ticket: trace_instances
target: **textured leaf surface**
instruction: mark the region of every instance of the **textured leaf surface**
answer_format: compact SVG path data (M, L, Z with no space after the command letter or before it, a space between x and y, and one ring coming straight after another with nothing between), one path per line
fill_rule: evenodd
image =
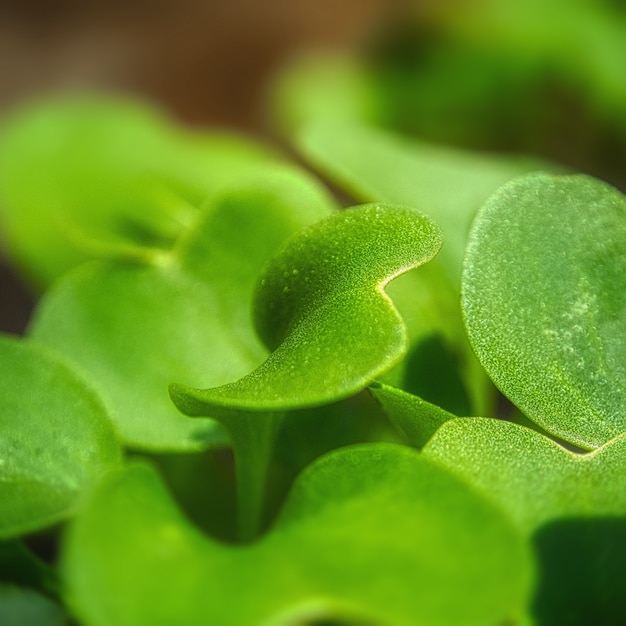
M500 389L532 420L553 434L586 448L597 447L626 430L626 200L618 191L606 184L585 176L561 177L531 175L510 183L493 196L477 216L468 248L463 284L463 306L469 336L480 360Z
M498 512L462 483L406 447L381 444L343 449L319 460L300 477L274 529L257 544L229 548L201 536L181 516L151 469L137 465L107 482L71 531L64 560L65 578L77 612L87 626L115 624L123 626L212 623L228 626L295 623L343 618L350 623L382 623L398 626L426 623L432 626L479 624L521 623L531 585L532 567L527 545Z
M4 124L0 152L0 220L6 233L10 252L30 279L42 286L84 259L103 255L136 253L146 248L168 249L179 234L187 228L198 215L198 207L210 196L277 159L266 150L237 137L197 132L192 135L147 106L131 101L86 97L57 99L38 103L19 111Z
M43 350L14 338L3 335L0 339L0 368L3 374L0 380L0 538L12 537L43 528L73 513L83 494L103 473L120 462L120 448L101 400L76 374Z
M213 420L190 420L179 413L169 400L168 385L179 380L192 385L223 384L246 373L261 363L267 353L253 332L249 311L255 281L264 262L291 232L330 213L334 205L316 182L303 174L282 168L268 170L263 177L217 199L202 220L168 254L131 262L113 261L94 263L69 274L43 297L30 329L31 335L72 359L91 379L112 409L112 416L125 443L140 448L168 450L199 449L225 443L226 435Z
M374 383L367 388L369 392L378 402L389 419L404 437L408 443L419 448L423 447L440 426L456 416L435 405L428 402L419 397L388 385Z
M623 470L626 460L626 437L622 436L587 454L579 454L568 451L543 435L527 428L507 422L485 418L455 419L442 426L423 450L427 458L434 460L467 479L503 506L521 527L530 532L551 521L563 518L583 518L609 516L626 516L626 481Z
M390 132L355 123L327 121L323 120L310 122L296 139L299 147L312 163L359 200L400 204L412 207L434 219L442 227L445 244L438 259L444 266L456 290L459 283L465 246L472 217L481 204L500 186L515 176L544 167L540 162L511 157L482 155L478 153L443 147L399 136Z
M213 389L194 389L177 385L172 388L172 397L181 410L190 415L210 415L214 407L229 407L249 410L281 410L312 406L340 399L355 393L398 361L407 349L407 338L403 322L384 290L385 285L396 276L427 261L435 255L441 244L438 228L429 220L403 208L380 205L366 205L351 209L311 227L294 236L264 269L256 295L254 309L257 331L273 353L258 369L233 383Z

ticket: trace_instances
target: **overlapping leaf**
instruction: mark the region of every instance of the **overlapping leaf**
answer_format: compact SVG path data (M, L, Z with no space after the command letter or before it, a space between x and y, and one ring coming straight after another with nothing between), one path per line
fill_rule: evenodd
M225 442L225 433L213 420L191 420L182 416L170 402L167 386L177 380L191 385L222 384L245 374L262 362L266 352L256 337L248 319L253 286L261 266L287 236L304 225L328 215L334 205L324 190L311 178L293 169L273 169L217 200L191 232L179 241L171 252L132 261L97 262L79 269L59 282L41 301L30 329L31 335L70 358L90 377L108 403L120 435L127 444L144 449L177 450L200 449Z
M321 120L310 122L296 138L299 147L313 164L360 200L395 203L411 206L433 218L442 228L446 243L439 258L455 287L458 285L467 236L473 215L483 202L500 186L515 176L545 167L544 163L518 157L493 156L439 146L407 138L362 124Z
M531 588L532 566L527 545L498 511L449 474L405 447L380 444L343 449L321 459L301 475L274 529L258 543L245 547L227 547L202 536L184 520L150 468L135 465L103 486L70 532L63 565L68 591L79 616L87 626L115 624L123 626L212 623L228 626L295 623L324 620L401 625L464 626L469 623L521 623Z
M626 480L623 470L626 459L626 437L622 436L587 454L581 454L570 452L540 433L512 423L485 418L452 420L441 427L423 450L424 454L478 486L506 509L520 526L530 533L550 521L562 518L617 516L626 516Z
M626 436L622 435L592 452L585 454L571 453L538 432L511 423L483 418L450 421L441 427L423 450L423 454L465 479L502 507L533 540L540 567L539 586L534 605L536 623L548 625L565 621L573 626L581 626L598 621L621 624L626 618L624 567L626 524L626 480L623 475L626 458Z
M278 160L269 151L243 139L222 134L190 133L179 128L150 108L135 102L102 98L56 98L25 107L4 124L0 154L0 221L6 233L9 250L25 274L39 286L44 286L63 272L85 259L106 254L135 254L146 248L168 249L177 236L192 224L198 214L198 208L207 198L262 167Z
M378 401L384 412L408 443L419 448L425 445L436 431L446 422L456 417L438 406L430 403L419 397L388 385L373 382L368 388L369 393Z
M172 397L181 410L190 415L209 415L218 407L264 411L292 409L323 404L354 394L398 361L407 349L406 331L401 318L384 291L385 285L396 276L429 260L435 255L441 244L438 228L429 220L405 208L380 205L367 205L351 209L309 228L290 240L265 268L256 293L255 319L258 332L272 352L266 361L248 375L230 384L210 389L194 389L180 385L172 387Z
M531 175L512 182L495 194L477 216L468 248L463 284L463 307L469 336L480 360L500 389L532 420L551 433L583 447L596 447L626 431L626 200L617 190L606 184L585 176L561 177Z
M107 470L120 462L120 448L101 400L74 372L47 352L26 342L5 336L0 338L0 363L3 374L0 380L0 538L12 537L43 528L73 513L84 494Z

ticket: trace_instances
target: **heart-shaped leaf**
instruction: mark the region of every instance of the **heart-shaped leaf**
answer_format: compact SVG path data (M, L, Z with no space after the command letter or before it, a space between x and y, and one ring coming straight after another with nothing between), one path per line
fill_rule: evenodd
M171 393L176 405L188 415L209 415L218 407L261 411L284 410L324 404L354 394L398 361L406 350L406 332L401 318L384 291L385 285L396 276L431 259L442 245L439 230L431 221L405 208L380 205L366 205L348 210L301 232L290 240L265 268L256 293L255 316L257 330L272 353L264 363L251 373L233 383L212 389L194 389L180 385L172 386Z
M469 337L480 360L498 387L532 420L549 432L582 447L593 448L626 431L626 201L623 195L609 185L585 176L561 177L531 175L511 182L491 198L477 216L470 238L463 281L463 306Z
M0 339L0 368L3 374L0 380L0 538L13 537L43 528L69 516L75 511L83 495L105 472L120 462L120 448L101 400L72 370L40 347L3 335Z
M220 134L188 133L149 107L136 102L103 98L55 98L36 103L19 111L4 124L0 152L0 218L11 254L29 278L39 286L44 286L63 272L85 259L95 256L136 253L146 248L168 249L172 243L198 216L198 208L208 197L278 159L267 150L245 140Z
M225 432L212 420L189 420L179 413L168 398L168 385L178 379L192 385L223 384L246 373L261 363L267 353L256 337L248 318L253 289L260 267L290 233L332 212L333 204L317 182L294 169L268 169L261 178L217 199L189 234L181 238L171 252L141 260L99 262L79 269L56 284L42 299L30 328L31 336L69 357L94 382L111 408L112 417L124 442L137 448L163 450L193 450L226 443Z
M532 581L532 565L527 545L499 512L463 483L406 447L383 444L347 448L330 454L309 467L298 480L276 525L260 542L242 548L222 545L200 535L181 515L150 467L134 466L107 482L69 533L62 563L68 590L77 614L87 626L111 625L128 626L211 623L226 626L331 622L370 624L450 626L473 624L521 624Z

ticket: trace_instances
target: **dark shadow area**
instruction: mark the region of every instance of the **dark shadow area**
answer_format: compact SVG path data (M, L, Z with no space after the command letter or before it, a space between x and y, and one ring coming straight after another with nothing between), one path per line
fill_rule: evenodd
M460 365L458 357L448 347L440 335L430 335L414 346L407 356L405 373L402 388L407 391L443 408L457 416L466 416L471 414L471 407L468 395L459 374Z
M626 622L626 518L596 518L563 520L549 524L538 531L534 538L539 564L539 583L534 608L537 626L623 626Z

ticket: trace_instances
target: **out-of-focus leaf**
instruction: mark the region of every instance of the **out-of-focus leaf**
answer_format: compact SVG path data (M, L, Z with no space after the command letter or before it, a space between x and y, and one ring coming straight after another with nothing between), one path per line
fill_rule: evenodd
M3 374L0 380L0 538L10 538L43 528L69 516L75 511L85 492L108 470L120 463L120 448L101 400L73 371L41 348L12 337L4 336L0 338L0 363Z
M0 623L4 626L67 626L69 622L69 617L63 608L45 596L34 591L0 584Z
M239 137L199 132L194 134L177 127L159 113L141 103L100 97L74 97L38 102L20 110L3 125L0 153L0 218L9 251L24 273L38 286L45 286L62 273L84 259L105 255L135 254L146 248L168 249L177 236L192 224L202 203L231 184L278 160L267 150Z
M441 244L439 230L431 221L405 208L380 205L367 205L351 209L310 227L289 241L264 269L256 294L254 314L258 332L272 352L266 361L251 373L233 383L210 389L195 389L180 385L172 386L171 393L176 405L188 415L207 415L221 407L258 411L289 410L331 402L354 394L398 361L407 349L407 339L403 322L384 290L385 285L396 276L428 261L435 255Z
M520 623L525 612L533 577L528 545L499 512L464 484L407 447L380 444L352 447L331 453L307 469L297 482L280 517L269 534L251 546L228 547L202 536L184 520L152 471L144 466L133 466L104 485L69 534L63 561L65 578L76 612L87 626L129 626L212 623L228 626L334 621L343 623L448 626L478 624Z
M470 238L463 281L463 306L469 337L481 362L499 388L532 420L549 432L582 447L593 448L626 431L626 200L615 188L586 176L560 177L530 175L511 182L494 195L478 214Z
M180 239L171 252L134 261L99 262L80 268L60 281L42 299L29 330L33 337L67 356L95 383L111 409L112 417L124 442L138 448L158 450L193 450L226 443L225 432L213 420L191 420L182 416L170 402L167 385L178 380L191 385L218 385L243 375L261 363L267 353L253 332L249 311L255 281L263 264L287 236L304 225L328 215L335 207L325 191L311 178L296 170L280 168L267 170L263 176L216 200L192 231Z

